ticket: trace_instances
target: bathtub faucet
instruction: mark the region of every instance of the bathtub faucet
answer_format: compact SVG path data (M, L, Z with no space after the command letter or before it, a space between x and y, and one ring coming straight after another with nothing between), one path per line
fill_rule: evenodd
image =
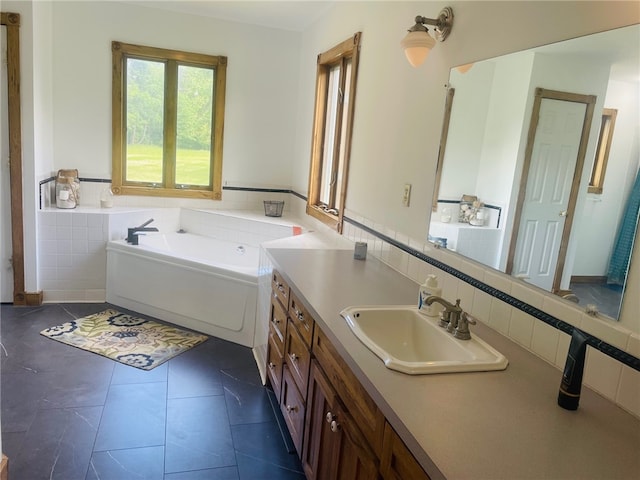
M146 227L155 220L152 218L145 222L141 225L137 227L128 228L128 234L126 239L127 243L134 245L138 245L139 243L138 232L158 232L158 229L154 227Z

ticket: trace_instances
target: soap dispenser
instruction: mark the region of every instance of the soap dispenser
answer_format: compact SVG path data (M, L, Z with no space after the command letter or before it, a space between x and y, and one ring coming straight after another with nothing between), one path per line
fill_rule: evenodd
M425 281L419 288L419 295L418 310L422 313L428 316L437 317L442 309L441 305L435 302L428 306L425 302L426 298L432 295L441 296L441 288L439 287L436 275L430 274Z

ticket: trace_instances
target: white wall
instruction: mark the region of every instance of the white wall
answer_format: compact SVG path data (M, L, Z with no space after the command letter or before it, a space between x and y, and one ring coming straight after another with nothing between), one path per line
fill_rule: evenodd
M299 69L298 33L239 24L116 2L77 2L55 1L53 9L54 168L78 168L82 177L111 178L111 41L116 41L216 55L226 55L228 59L224 143L223 182L245 186L288 186L292 183L289 171L293 160L292 133L295 129L297 89L297 73Z
M579 238L589 238L589 242L582 242L578 244L575 261L574 275L599 276L607 274L608 264L622 213L632 185L638 170L639 157L638 146L638 136L640 132L640 98L637 84L619 81L611 81L608 86L604 107L618 110L602 194L587 194L582 215L584 220L575 235ZM594 123L599 126L601 113L597 111L594 114ZM590 172L593 158L587 158L585 166ZM593 245L598 245L598 250L604 255L593 255Z

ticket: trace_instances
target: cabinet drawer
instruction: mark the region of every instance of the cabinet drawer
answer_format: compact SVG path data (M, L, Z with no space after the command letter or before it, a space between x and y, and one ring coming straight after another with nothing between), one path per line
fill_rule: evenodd
M281 409L291 437L299 457L301 457L305 414L305 404L286 363L283 367L282 388Z
M284 361L282 354L277 348L274 341L273 334L270 334L268 345L267 372L274 392L278 401L280 401L281 395L282 373Z
M382 413L353 373L320 328L315 328L312 350L331 384L345 405L349 405L349 412L362 432L365 438L370 445L375 455L380 457L382 449L385 419Z
M389 423L385 423L383 451L380 463L380 470L384 480L402 480L406 479L419 480L429 480L429 477L391 426Z
M287 322L287 316L286 312L282 307L278 299L272 297L270 311L271 309L270 318L270 330L277 336L280 343L280 352L284 353L284 344Z
M273 295L278 298L282 305L284 306L285 310L288 309L289 303L289 287L280 274L275 270L272 273L272 287Z
M289 319L286 336L285 357L285 362L289 367L292 376L302 394L306 397L311 357L310 351L296 328Z
M314 321L311 315L298 299L292 291L290 297L289 316L298 329L298 331L308 347L311 346L313 335Z

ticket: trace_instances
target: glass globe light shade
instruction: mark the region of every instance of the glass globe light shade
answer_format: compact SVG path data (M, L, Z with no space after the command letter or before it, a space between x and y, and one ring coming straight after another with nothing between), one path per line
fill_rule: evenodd
M426 59L430 51L434 46L436 42L434 38L425 31L410 31L401 42L401 45L410 64L414 67L420 66Z

